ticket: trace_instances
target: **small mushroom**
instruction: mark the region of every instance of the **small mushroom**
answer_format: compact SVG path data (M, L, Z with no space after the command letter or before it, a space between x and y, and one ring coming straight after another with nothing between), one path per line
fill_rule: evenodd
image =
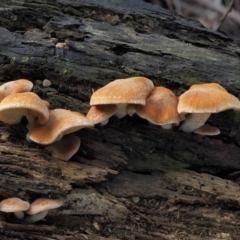
M50 80L46 79L44 79L42 83L42 86L45 87L50 87L52 83L51 82Z
M135 111L138 116L139 116L149 121L150 123L158 125L165 129L172 129L172 125L178 125L180 121L180 117L177 111L177 108L178 100L175 94L170 90L164 87L155 87L150 95L147 99L146 104L145 106L131 104L127 106L128 114L130 115L134 114Z
M65 135L62 139L51 144L46 147L45 146L45 150L51 154L51 156L52 156L61 160L68 161L78 150L80 146L81 142L80 138L73 134L67 134L69 135Z
M26 201L21 200L23 199L17 198L7 198L9 199L2 200L0 203L0 211L10 213L10 212L14 213L15 217L18 219L23 219L24 217L24 211L28 210L30 206L30 204Z
M33 87L33 83L30 81L26 79L17 79L19 80L10 81L5 83L0 86L0 101L1 101L6 97L10 95L10 94L17 93L30 92Z
M30 207L26 213L30 215L25 218L24 221L30 223L34 223L43 219L47 215L49 210L61 207L63 204L63 202L61 200L57 199L50 199L44 198L40 198L31 203Z
M73 132L77 131L82 128L88 127L92 127L94 126L92 122L82 114L81 113L68 110L64 109L53 109L55 110L50 110L49 120L44 124L43 125L37 124L34 125L29 132L27 138L39 144L46 145L50 144L59 140L62 139L63 136Z
M178 113L182 116L186 115L185 119L180 126L179 129L185 132L192 132L197 129L203 126L212 113L216 113L230 109L240 110L240 103L239 99L234 96L226 91L222 86L216 83L207 83L205 84L196 84L190 87L190 89L182 94L179 98L178 108ZM185 114L189 114L188 116Z
M93 124L99 124L99 122L102 127L108 123L108 119L117 112L117 106L115 105L108 104L104 105L100 105L92 106L88 112L86 116Z
M220 130L216 127L211 126L207 124L205 124L199 128L195 129L194 132L196 134L208 136L213 136L218 135L220 134Z
M119 118L123 118L127 113L126 108L128 104L136 104L145 105L147 97L149 96L151 92L154 87L152 81L147 78L143 77L133 77L125 79L118 79L111 82L93 93L90 100L90 106L101 105L106 105L113 104L117 106L117 112L114 114Z
M26 92L22 93L14 93L6 97L1 101L0 106L0 121L1 121L7 124L16 124L20 123L21 120L24 115L26 117L28 121L28 125L31 126L35 123L42 124L46 123L49 117L49 111L48 106L45 101L40 99L37 94L36 94L32 92Z

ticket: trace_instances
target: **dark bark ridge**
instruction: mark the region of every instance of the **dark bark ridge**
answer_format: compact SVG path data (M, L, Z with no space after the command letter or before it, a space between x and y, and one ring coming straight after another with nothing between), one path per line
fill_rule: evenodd
M0 138L0 199L16 196L31 201L40 196L64 199L63 207L50 213L46 220L35 225L29 225L16 221L12 215L1 214L0 239L207 239L239 239L240 231L239 227L240 189L238 182L240 165L239 132L240 114L232 111L228 111L211 116L209 123L221 128L221 136L210 138L174 131L163 130L159 127L150 125L137 117L129 117L119 120L113 117L107 127L81 130L76 134L82 139L82 146L70 162L63 162L50 157L41 146L25 141L26 130L22 125L14 126L1 125ZM50 102L52 108L65 108L86 113L89 108L89 101L92 91L115 79L140 75L148 77L157 85L169 87L178 95L194 83L209 82L218 82L234 95L238 96L240 70L238 66L240 49L238 42L230 40L224 33L209 31L198 23L172 14L167 11L138 0L120 1L72 0L41 1L35 0L23 1L19 0L11 1L2 0L0 4L0 81L4 82L19 78L27 78L35 82L34 92ZM41 88L41 82L45 77L53 82L50 88ZM65 43L65 47L56 47L56 43Z

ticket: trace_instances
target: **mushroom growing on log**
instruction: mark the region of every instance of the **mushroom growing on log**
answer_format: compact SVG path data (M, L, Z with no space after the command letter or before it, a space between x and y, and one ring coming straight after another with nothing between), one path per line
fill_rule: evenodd
M150 125L138 118L113 119L104 129L81 129L82 146L71 162L59 161L45 153L42 147L25 141L26 131L20 125L12 126L0 125L0 194L1 200L16 195L23 199L35 199L40 196L46 198L65 198L64 207L57 209L43 221L36 224L23 224L8 218L7 214L1 213L0 239L4 240L15 239L63 239L67 237L74 239L163 239L239 239L239 212L240 208L239 193L240 120L239 111L225 111L218 114L212 114L209 121L220 128L221 134L214 139L175 131L167 131L157 126ZM87 113L92 92L106 85L114 79L121 79L133 76L145 76L153 81L155 86L164 86L175 92L178 96L194 84L213 82L220 84L234 95L238 97L240 68L238 68L240 51L239 42L232 40L225 33L208 30L196 21L187 19L141 0L116 1L82 0L56 0L53 5L46 1L1 0L0 29L0 81L4 84L7 80L23 78L30 79L34 84L37 79L51 79L52 83L51 87L34 86L33 91L43 99L49 101L52 109L61 108ZM55 47L56 43L68 41L68 49Z

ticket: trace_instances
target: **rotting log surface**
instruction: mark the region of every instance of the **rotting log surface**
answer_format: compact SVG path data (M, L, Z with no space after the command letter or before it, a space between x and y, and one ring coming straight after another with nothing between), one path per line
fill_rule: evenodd
M1 213L0 240L11 239L109 239L211 239L240 239L240 188L239 184L240 170L240 132L238 126L240 122L240 114L232 111L228 111L212 116L208 122L221 128L221 135L209 138L180 132L163 130L159 127L150 125L137 117L127 117L121 120L113 118L105 128L83 129L77 133L82 140L82 147L70 162L64 162L51 158L41 146L25 141L26 131L24 125L11 126L1 125L0 132L0 199L15 196L31 201L40 196L64 199L64 206L60 209L51 211L46 220L35 225L19 223L12 216ZM149 77L155 84L168 87L179 95L194 83L217 82L238 97L240 69L240 44L230 39L223 33L209 31L197 22L173 15L167 11L138 0L123 1L119 0L40 0L16 1L0 0L0 82L21 78L28 78L35 83L34 91L50 102L52 108L65 108L86 113L89 107L89 101L92 91L115 79L139 75ZM53 82L51 88L43 88L38 80L49 79ZM56 43L66 43L66 48L55 48Z

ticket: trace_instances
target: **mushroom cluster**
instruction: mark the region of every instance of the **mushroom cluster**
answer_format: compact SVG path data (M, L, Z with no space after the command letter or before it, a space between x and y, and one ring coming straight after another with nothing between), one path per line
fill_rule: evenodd
M91 107L86 116L95 124L105 125L110 117L115 114L118 118L122 118L127 114L131 116L135 113L140 117L145 119L152 124L159 125L165 129L171 129L175 126L180 125L177 129L188 133L195 132L193 133L204 135L217 135L221 132L218 128L205 124L211 114L221 112L229 109L240 110L240 103L239 99L226 91L223 87L216 83L195 84L188 90L178 97L169 89L159 86L154 86L150 79L143 77L132 77L127 79L118 79L110 83L94 92L91 97L90 102Z
M81 140L72 133L84 127L94 127L93 123L81 113L63 109L58 109L50 110L50 104L46 101L41 99L37 94L30 92L33 86L31 81L24 79L18 79L20 80L11 81L4 84L0 87L0 121L9 124L17 124L21 122L22 117L26 117L28 122L27 125L28 130L27 139L42 145L47 145L45 149L48 152L53 156L59 159L67 161L76 153L80 146Z
M193 132L198 134L209 135L216 135L220 133L220 130L216 128L204 124L208 119L212 113L218 113L227 110L231 109L239 111L240 109L240 103L239 99L226 91L223 87L216 83L207 83L203 84L196 84L190 87L190 89L182 94L179 98L179 101L177 109L180 115L185 118L179 129L185 132ZM187 117L186 114L190 114Z
M152 81L147 78L143 77L131 77L133 78L122 79L118 79L111 82L105 86L99 89L92 94L90 101L90 105L91 107L87 115L88 118L95 124L99 123L103 125L107 124L108 120L112 115L116 115L120 119L127 115L127 105L131 104L143 106L146 104L146 100L152 91L154 87Z
M15 124L19 123L24 115L28 121L27 126L28 130L27 139L42 145L46 145L45 150L57 159L68 161L78 150L82 141L73 133L82 128L89 127L94 127L95 124L106 125L110 117L116 115L119 119L127 115L132 116L136 114L140 117L145 119L152 124L159 125L165 129L172 129L180 124L178 129L188 133L193 132L197 134L208 135L216 135L220 133L219 129L205 123L212 113L216 113L230 109L240 110L240 100L226 91L223 87L216 83L195 84L188 90L178 97L171 90L161 86L155 86L151 80L145 77L139 76L122 79L118 79L111 82L93 93L90 100L90 108L86 116L80 113L64 109L50 109L50 104L31 91L33 85L31 81L23 79L8 82L0 86L0 121L9 124Z
M8 213L13 213L16 219L22 220L29 223L34 223L41 220L45 218L48 213L49 210L61 207L63 203L61 200L57 199L39 198L32 202L31 204L28 202L16 197L12 197L14 198L9 198L5 199L0 202L0 211ZM25 213L29 214L25 217Z
M193 132L197 134L208 135L216 135L220 133L220 130L205 123L212 113L216 113L230 109L240 110L240 103L239 99L226 91L223 87L216 83L195 84L188 90L178 97L169 89L161 86L154 86L153 82L147 78L143 77L132 77L125 79L118 79L111 82L93 93L90 100L91 107L86 116L80 113L64 109L50 109L50 104L31 91L33 84L29 81L25 79L20 79L3 84L0 88L0 121L9 124L18 124L24 115L28 121L27 126L28 131L27 138L37 144L46 145L45 149L53 156L62 160L69 160L76 152L79 148L81 143L80 139L73 133L82 128L89 127L94 127L95 124L105 125L110 117L116 115L119 119L127 115L132 116L136 114L140 117L145 119L152 124L159 125L165 129L171 129L176 126L180 125L177 129L189 133ZM36 200L31 204L18 198L9 198L0 202L0 211L13 213L17 219L22 219L26 222L35 222L44 218L50 209L57 208L63 204L62 200L41 198ZM25 218L25 213L28 214Z

